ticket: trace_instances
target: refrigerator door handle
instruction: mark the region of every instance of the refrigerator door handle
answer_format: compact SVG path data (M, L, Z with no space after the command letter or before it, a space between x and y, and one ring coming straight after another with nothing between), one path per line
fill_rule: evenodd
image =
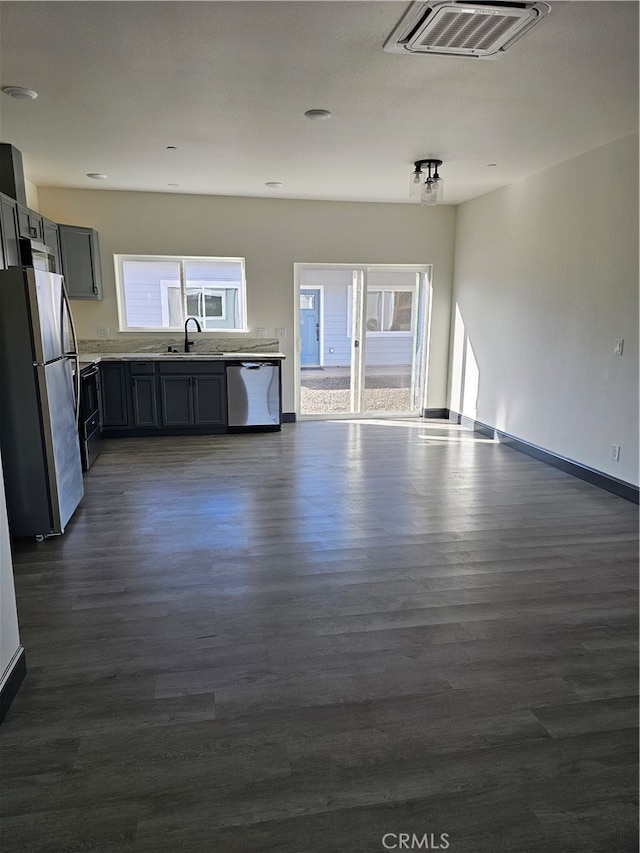
M62 289L61 287L63 305L66 311L72 338L72 352L69 354L74 357L75 365L74 375L75 383L75 406L76 422L79 423L80 407L80 362L79 358L77 336L69 299L64 280L62 280ZM64 350L64 325L62 322L60 331L61 337L61 342Z

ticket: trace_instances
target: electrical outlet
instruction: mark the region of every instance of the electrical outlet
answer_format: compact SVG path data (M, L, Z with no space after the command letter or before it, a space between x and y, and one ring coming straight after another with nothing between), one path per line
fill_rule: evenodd
M619 461L620 455L620 445L611 444L611 461Z
M616 339L614 346L614 355L621 356L623 353L624 339Z
M280 327L275 329L275 336L278 338L286 338L287 336L287 329L285 328Z
M256 327L255 332L256 337L259 338L265 338L266 336L266 328L264 327Z
M96 327L97 337L103 339L109 338L110 334L110 329L107 327Z

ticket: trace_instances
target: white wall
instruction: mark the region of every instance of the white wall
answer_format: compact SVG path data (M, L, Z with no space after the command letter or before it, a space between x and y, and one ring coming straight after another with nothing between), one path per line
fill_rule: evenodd
M2 464L0 458L0 688L2 688L11 671L7 672L7 668L20 648L12 562L2 470Z
M638 135L632 135L459 206L457 218L449 407L547 450L637 485L638 481ZM621 445L620 462L610 460L611 444ZM614 356L614 341L624 339L623 357ZM467 374L462 382L463 363Z
M413 264L434 264L433 325L428 407L445 407L455 210L447 206L428 208L410 204L382 204L260 199L63 189L38 187L39 210L54 221L95 227L99 232L104 296L103 302L72 302L80 338L96 338L98 326L110 328L113 338L118 333L113 255L118 253L204 255L246 258L246 267L249 328L266 327L266 337L275 337L276 326L289 330L280 345L287 356L283 371L283 411L294 411L293 359L296 333L294 326L294 263Z

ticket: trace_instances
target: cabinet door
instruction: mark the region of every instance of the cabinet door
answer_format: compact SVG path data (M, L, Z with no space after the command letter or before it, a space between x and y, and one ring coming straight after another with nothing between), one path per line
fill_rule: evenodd
M97 232L93 229L67 225L59 225L58 229L62 267L62 271L70 298L77 299L102 299L101 275Z
M19 236L25 238L35 239L36 235L31 232L31 226L30 222L29 209L19 204L17 206L17 215Z
M0 230L1 234L0 257L0 264L5 268L13 266L18 266L20 262L18 236L17 211L17 206L15 201L5 196L0 196Z
M42 215L25 207L17 203L18 230L21 237L28 238L39 242L43 242L43 219Z
M52 271L62 275L62 269L60 256L58 232L58 225L50 220L43 218L43 243L52 251L54 258L54 263L55 269Z
M192 379L194 404L194 422L195 426L218 425L226 425L226 410L224 388L224 377L220 375L194 375Z
M135 375L131 376L133 412L133 426L138 427L154 427L158 426L155 376L151 375Z
M127 427L129 424L127 398L126 365L121 362L104 362L100 364L103 424L104 428L113 427Z
M29 212L29 229L33 239L42 243L44 242L43 219L43 215L31 210Z
M160 386L162 421L162 425L167 427L192 426L194 422L192 385L192 377L184 375L166 375L160 377Z

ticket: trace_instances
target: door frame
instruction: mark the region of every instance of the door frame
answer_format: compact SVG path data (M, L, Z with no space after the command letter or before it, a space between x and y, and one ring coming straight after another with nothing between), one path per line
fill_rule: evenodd
M415 416L420 417L427 408L427 396L429 381L432 312L433 304L433 264L404 264L358 263L354 264L342 263L314 263L294 262L294 320L296 332L296 344L294 348L294 399L296 420L338 420L397 418L397 413L379 413L353 412L329 414L301 414L301 360L300 356L302 343L299 333L300 325L300 304L299 295L301 290L320 289L321 305L320 325L321 367L324 353L324 285L302 286L300 282L302 272L308 270L328 271L333 270L347 270L361 273L366 277L367 270L380 270L412 272L424 274L424 314L420 322L417 318L416 335L421 325L423 330L422 341L418 341L419 361L417 367L422 379L422 387L419 391L418 407ZM366 354L366 341L362 341L362 365L364 369Z

